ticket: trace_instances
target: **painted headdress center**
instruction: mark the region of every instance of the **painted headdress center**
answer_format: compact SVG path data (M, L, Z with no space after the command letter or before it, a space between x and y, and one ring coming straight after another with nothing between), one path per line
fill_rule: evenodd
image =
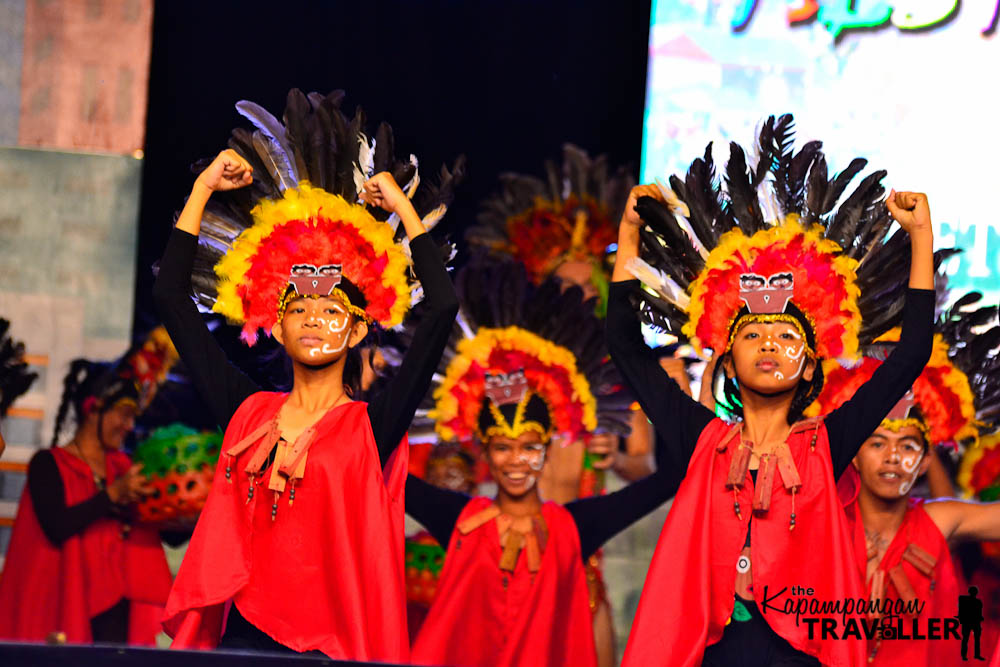
M915 396L911 389L904 395L887 415L886 420L905 420L911 418L911 411L917 404Z
M778 314L784 312L794 293L794 275L789 272L780 272L765 276L753 273L739 274L740 286L739 297L746 305L750 314Z
M495 406L520 403L528 391L527 379L523 368L509 373L497 373L485 372L485 395Z
M335 288L340 284L342 277L342 264L328 264L317 267L311 264L297 264L292 266L289 278L289 283L294 288L296 293L301 296L308 295L330 296Z

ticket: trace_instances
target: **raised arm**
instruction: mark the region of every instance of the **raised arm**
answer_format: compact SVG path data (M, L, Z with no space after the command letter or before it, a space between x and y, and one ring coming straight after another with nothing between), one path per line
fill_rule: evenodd
M924 507L930 517L948 541L975 540L984 540L991 541L1000 540L1000 502L984 503L952 499L926 501Z
M425 527L442 547L447 549L450 538L461 512L470 499L466 494L439 488L411 474L407 478L405 492L405 508L407 513Z
M423 288L425 313L414 333L411 344L397 372L384 391L369 403L368 411L380 457L383 465L397 446L409 427L418 406L426 394L447 342L459 307L458 299L438 247L426 231L409 200L392 179L390 174L382 172L365 183L362 198L398 215L404 225L409 239L414 271Z
M839 477L864 442L910 388L930 358L933 340L933 323L935 302L934 281L933 235L929 208L925 194L907 192L897 193L892 191L886 203L894 218L909 235L911 243L911 268L902 327L899 343L869 381L860 388L853 397L826 417L835 477Z
M611 494L581 499L568 503L564 506L574 518L580 538L582 557L585 561L608 540L661 505L675 495L684 475L685 469L671 466L662 466L654 473Z
M619 238L613 280L610 286L606 325L608 346L613 361L636 396L643 410L653 424L667 449L666 458L682 470L686 468L702 430L714 417L713 413L686 394L660 365L656 357L643 340L637 315L629 302L629 293L638 288L639 282L632 279L624 267L629 260L638 256L641 219L635 211L635 202L639 196L660 196L655 186L638 186L632 190L619 229Z
M227 150L221 153L197 179L168 242L153 289L153 296L158 312L180 355L192 376L194 383L218 423L225 428L234 412L247 397L260 389L251 379L229 363L223 351L207 328L191 297L191 276L203 211L212 192L242 187L252 182L251 169L235 151Z

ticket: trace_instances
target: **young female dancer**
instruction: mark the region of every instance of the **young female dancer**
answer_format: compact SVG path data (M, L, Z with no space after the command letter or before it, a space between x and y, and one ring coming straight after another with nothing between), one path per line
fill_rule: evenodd
M41 450L32 457L0 583L0 639L42 642L54 633L61 633L69 643L125 643L154 645L161 615L171 584L171 576L157 531L133 524L129 506L149 493L139 467L120 449L131 432L140 406L140 391L128 355L121 364L111 365L75 359L64 381L65 389L58 413L51 448ZM74 414L78 424L71 441L56 447L63 422Z
M479 665L595 665L597 660L584 564L602 543L665 501L676 489L679 477L664 470L615 493L559 504L542 500L538 484L556 433L570 443L598 430L627 431L630 403L605 356L601 326L593 314L593 300L582 301L577 287L562 293L557 281L549 280L536 289L528 284L521 266L510 262L500 265L470 264L455 278L463 304L451 354L447 355L429 414L443 440L477 440L498 488L495 498L470 496L432 486L413 476L407 481L407 512L422 523L447 551L435 599L414 645L413 660L419 664Z
M441 256L397 178L412 195L417 182L413 165L393 159L391 130L383 124L372 152L360 110L352 122L338 109L342 93L305 95L291 91L283 125L258 106L242 101L237 108L258 126L253 134L237 129L230 144L198 177L164 254L154 292L161 314L197 385L226 432L214 483L168 602L165 624L177 647L226 647L261 650L319 651L334 658L404 662L408 659L403 571L403 493L407 464L406 430L448 338L458 304ZM205 327L190 297L194 267L198 297L243 326L243 337L252 344L260 327L270 331L290 357L294 378L290 393L265 392L232 366ZM411 302L410 257L394 239L393 222L408 236L408 249L429 310L395 379L381 395L368 403L353 400L360 388L360 348L376 322L389 327L401 321ZM204 272L213 262L195 263L199 231L204 234L204 251L217 256L218 287Z
M718 665L863 664L864 642L855 639L823 637L785 607L815 600L832 604L861 595L861 581L849 559L850 537L834 484L869 434L910 386L929 356L934 299L932 232L926 196L892 192L883 206L880 172L867 177L835 213L831 211L851 178L866 165L862 159L828 182L825 159L816 141L793 154L790 115L764 123L757 149L758 162L748 168L743 150L734 143L726 171L726 193L715 181L710 149L690 167L686 180L670 179L677 196L650 186L636 188L621 225L607 324L611 355L670 450L667 459L685 474L652 562L625 655L625 664ZM860 313L891 316L903 290L896 290L895 255L907 245L902 237L883 245L882 239L891 222L889 211L909 236L909 282L901 343L879 371L846 405L823 420L803 420L802 413L823 387L820 359L855 356L859 339L871 341L873 330ZM687 335L696 346L711 348L720 359L715 371L726 373L725 400L738 420L728 424L688 397L657 367L642 339L631 298L657 310L655 321ZM628 275L630 266L659 296L638 291ZM883 288L870 294L863 289L876 277ZM640 237L648 263L639 261Z

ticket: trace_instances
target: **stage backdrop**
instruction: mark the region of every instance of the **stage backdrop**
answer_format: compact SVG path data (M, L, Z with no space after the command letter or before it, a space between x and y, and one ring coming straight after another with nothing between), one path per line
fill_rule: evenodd
M869 170L887 168L890 187L928 192L936 229L936 246L963 246L966 252L947 266L954 297L970 289L982 290L992 299L1000 298L1000 218L994 198L1000 140L995 74L1000 63L1000 40L996 36L998 0L788 0L657 0L652 7L642 169L644 182L682 172L711 139L716 141L716 159L724 159L730 139L747 146L760 119L770 114L795 113L800 141L823 139L833 171L843 169L855 155L869 158Z
M29 458L37 448L48 444L68 362L77 356L108 360L121 354L130 342L134 296L137 226L153 8L152 0L0 0L0 316L11 320L11 334L24 342L32 369L40 374L31 391L15 404L1 426L9 448L0 462L0 570Z

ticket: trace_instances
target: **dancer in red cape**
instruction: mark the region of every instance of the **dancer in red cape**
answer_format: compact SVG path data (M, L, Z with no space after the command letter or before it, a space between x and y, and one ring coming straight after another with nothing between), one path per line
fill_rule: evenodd
M72 406L80 424L69 444L36 452L29 465L28 480L20 501L0 584L0 639L41 642L54 635L73 643L108 642L154 645L162 611L172 580L157 531L141 525L132 525L128 506L147 493L139 466L133 466L128 456L119 450L135 423L140 392L126 362L113 367L80 359L73 362L65 380L65 390L53 436L55 446L63 422Z
M929 354L934 300L932 230L925 196L907 193L890 194L887 212L879 172L868 176L834 213L832 209L865 160L859 160L828 182L826 162L817 141L794 153L791 116L764 122L755 152L757 162L748 166L743 149L732 143L724 193L716 179L710 150L690 167L686 179L671 178L672 191L652 185L635 189L621 226L607 322L610 354L669 449L668 460L686 473L663 529L647 578L624 657L626 665L751 665L798 664L863 665L865 643L842 635L856 616L839 617L838 638L820 635L818 625L798 621L785 605L844 601L862 595L862 582L850 558L851 540L834 482L866 438L917 377ZM824 384L819 359L856 356L858 344L879 334L860 312L892 318L906 294L902 342L871 381L849 402L823 420L802 420L802 413ZM724 374L724 401L737 423L725 422L684 394L656 363L642 338L633 302L656 324L687 336L697 348L710 348L719 359L714 374ZM909 292L901 286L906 275L885 274L886 266L907 266L898 253L910 254ZM891 223L889 210L906 231L882 244ZM654 295L628 280L630 270L640 276ZM868 293L864 288L877 279L883 289Z
M237 129L230 144L198 177L164 254L154 292L162 317L197 385L226 432L213 486L168 601L164 625L178 648L224 647L270 651L318 651L332 658L405 662L408 658L403 571L403 493L407 464L406 428L426 390L450 330L458 304L438 249L409 199L418 182L413 165L393 158L391 130L383 124L373 153L363 128L361 111L352 123L338 109L342 93L307 96L293 89L284 116L288 129L254 103L236 105L259 129L253 134ZM233 321L243 323L243 338L253 344L260 328L268 329L292 361L293 383L289 393L264 392L231 364L206 328L190 297L193 267L197 296ZM361 375L360 349L376 322L386 327L399 324L411 303L410 254L430 315L414 335L413 344L393 382L369 403L356 401ZM432 190L434 216L443 214L444 189ZM218 283L199 272L214 264ZM393 238L405 229L409 250ZM196 248L209 256L196 264ZM267 155L255 153L254 146L267 146ZM372 175L375 164L388 171ZM404 181L405 193L392 174Z
M869 664L906 666L958 665L966 653L960 645L959 624L955 616L960 595L966 592L951 558L950 545L963 540L1000 540L1000 503L977 503L947 499L927 501L910 497L915 482L926 473L936 455L932 447L962 442L974 445L980 432L995 429L998 414L976 408L990 405L1000 392L1000 357L987 341L1000 339L1000 328L996 327L997 306L966 312L959 310L975 303L981 297L972 293L960 299L935 325L936 335L930 361L911 389L865 442L839 483L854 541L854 557L865 582L868 600L885 606L868 615L897 629L900 618L906 634L912 637L914 626L927 635L931 619L949 619L953 629L949 633L938 620L939 636L929 640L877 637L869 641ZM812 408L821 414L836 409L872 376L899 335L894 330L867 349L864 361L850 370L828 361L826 386ZM989 331L972 331L986 325L993 325Z
M630 398L624 395L613 367L606 360L600 324L593 314L593 300L583 301L578 287L563 293L555 280L531 287L520 264L470 264L455 279L462 303L452 354L447 354L429 414L442 440L477 441L498 487L496 498L475 497L435 487L413 476L407 481L407 510L448 550L435 599L414 645L413 660L419 664L479 666L597 665L585 563L602 543L665 501L675 492L679 477L659 472L615 493L573 501L564 506L541 499L538 484L555 433L571 443L597 430L627 431Z

